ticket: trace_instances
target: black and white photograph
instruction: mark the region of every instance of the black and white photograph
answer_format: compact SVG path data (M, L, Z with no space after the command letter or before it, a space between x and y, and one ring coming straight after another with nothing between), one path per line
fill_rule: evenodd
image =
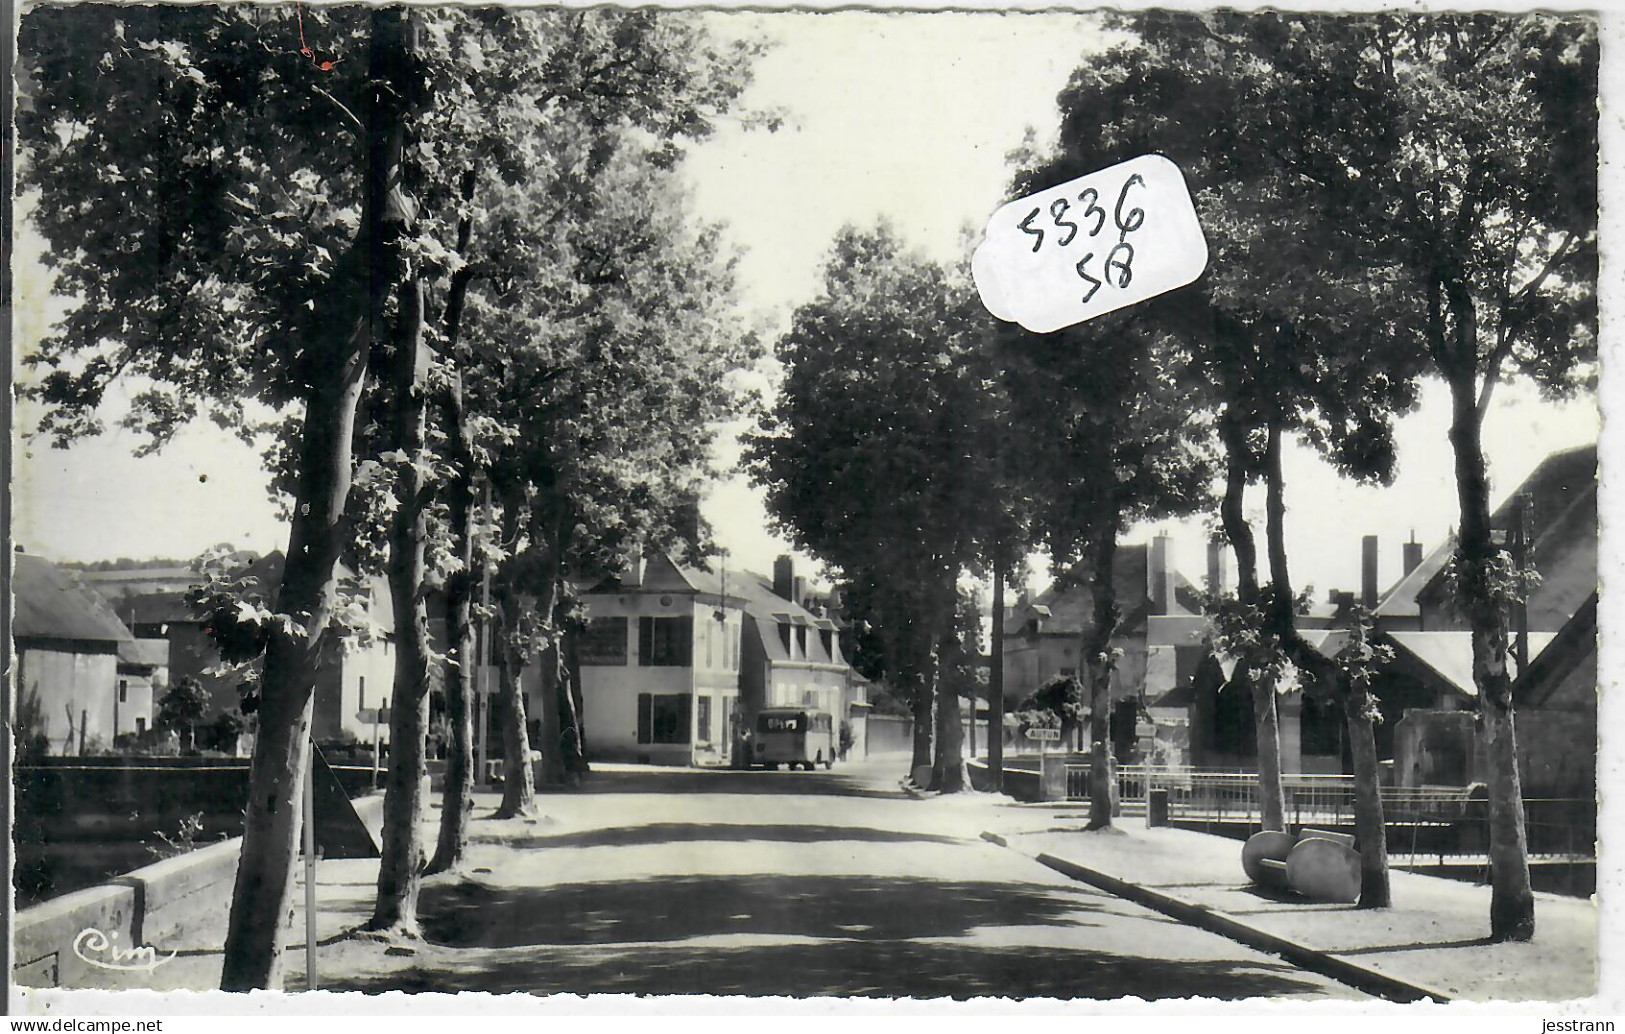
M28 2L9 15L5 320L9 341L0 649L10 782L9 1010L23 1015L163 1014L166 992L205 992L211 1011L277 1010L259 991L405 1010L416 995L635 996L968 1004L1185 1002L1358 1011L1416 1004L1625 1002L1598 937L1614 895L1598 801L1620 787L1618 746L1601 728L1609 628L1604 384L1617 395L1606 225L1614 16L1578 10L1120 8L939 10L407 4Z

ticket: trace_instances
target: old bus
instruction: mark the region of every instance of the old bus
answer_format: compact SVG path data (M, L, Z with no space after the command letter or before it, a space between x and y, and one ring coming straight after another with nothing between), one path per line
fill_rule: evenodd
M828 712L790 707L765 708L758 713L748 759L749 763L775 767L785 763L793 770L798 764L810 771L819 763L827 769L833 766L836 752L836 730L831 716Z

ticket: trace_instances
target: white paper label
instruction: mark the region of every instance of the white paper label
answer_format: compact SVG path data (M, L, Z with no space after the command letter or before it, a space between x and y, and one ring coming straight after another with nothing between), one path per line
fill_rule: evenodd
M1182 173L1170 159L1155 154L1142 156L1008 203L995 212L972 259L972 273L985 308L996 317L1040 334L1062 329L1191 283L1205 270L1209 251Z

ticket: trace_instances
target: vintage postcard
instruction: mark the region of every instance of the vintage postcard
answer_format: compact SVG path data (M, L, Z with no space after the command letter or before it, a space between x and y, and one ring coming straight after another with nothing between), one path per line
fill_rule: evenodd
M930 1011L1240 1006L1259 1016L1501 1002L1535 1016L1619 1012L1598 917L1620 889L1598 800L1621 775L1606 735L1608 615L1603 405L1617 360L1607 248L1618 20L1586 9L884 9L30 2L17 9L8 77L10 416L4 643L11 742L10 1009L31 1016L208 1012L291 1009L395 1012L477 991L542 1011L558 996L645 995L639 1009L734 999L740 1013L849 1015L910 1001Z

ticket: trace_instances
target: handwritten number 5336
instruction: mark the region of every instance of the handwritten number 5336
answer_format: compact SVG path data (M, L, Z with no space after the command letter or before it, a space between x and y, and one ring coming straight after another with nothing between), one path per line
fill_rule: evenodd
M1112 221L1118 231L1119 240L1107 253L1098 278L1088 271L1098 252L1089 251L1075 265L1076 273L1089 286L1081 301L1088 303L1104 283L1125 290L1132 281L1133 245L1127 241L1128 235L1141 228L1145 220L1145 211L1140 207L1125 208L1131 188L1145 185L1143 177L1136 173L1124 181L1112 214ZM1068 198L1055 198L1048 207L1056 247L1067 247L1079 236L1081 225L1094 221L1086 236L1091 239L1100 234L1107 222L1107 213L1098 205L1099 195L1095 188L1087 188L1076 198L1082 205L1081 217L1077 222L1068 217L1073 207ZM1019 230L1033 236L1032 252L1037 253L1043 247L1046 236L1045 228L1034 225L1043 209L1035 207L1018 224Z

